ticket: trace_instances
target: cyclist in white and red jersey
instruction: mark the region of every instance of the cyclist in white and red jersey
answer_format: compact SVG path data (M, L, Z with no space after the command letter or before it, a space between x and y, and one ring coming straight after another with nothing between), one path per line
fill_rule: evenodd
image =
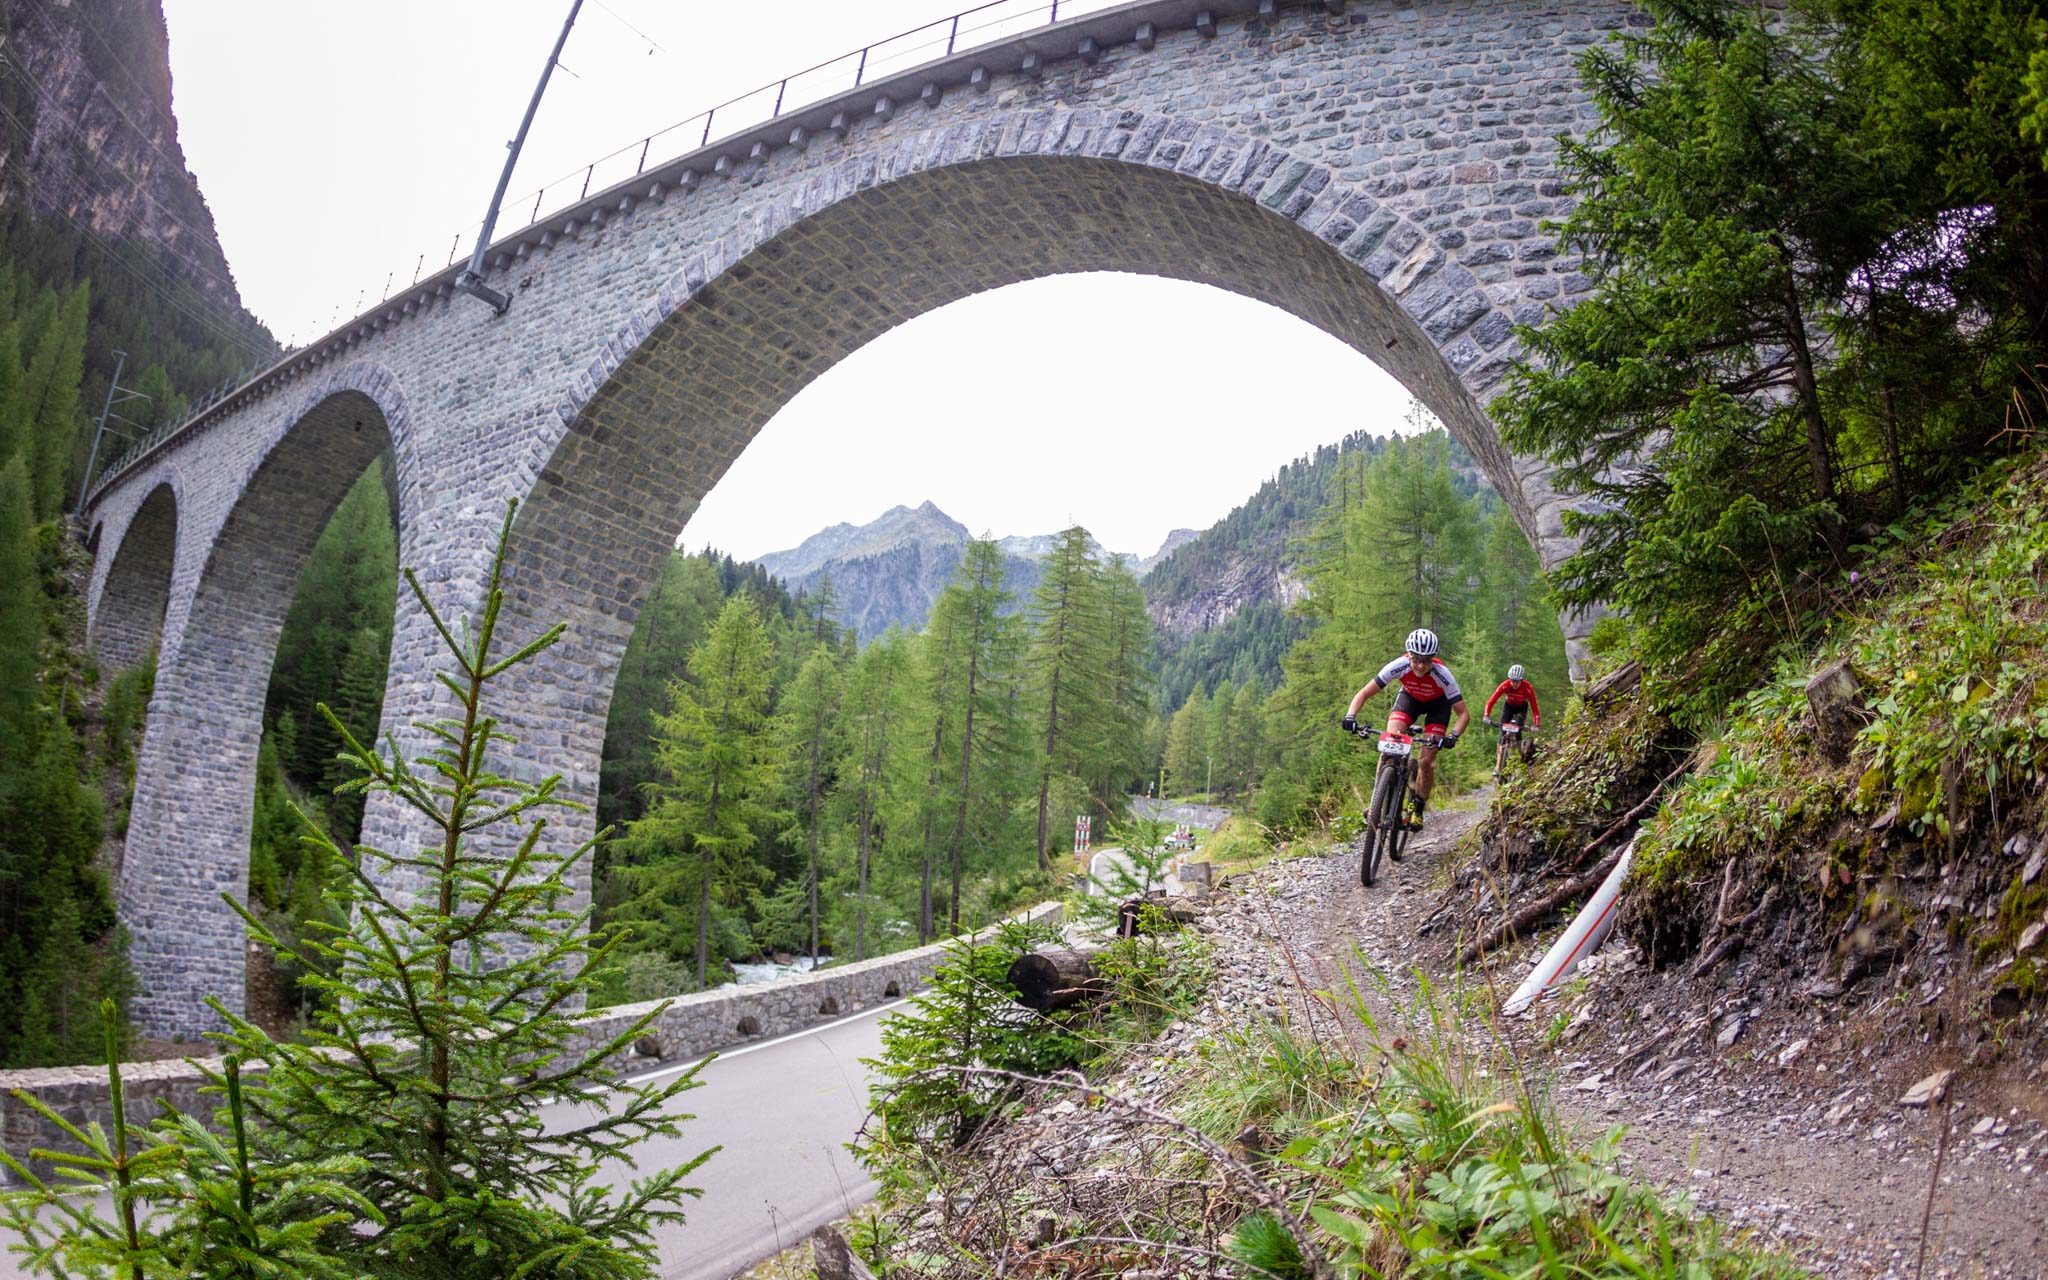
M1387 732L1402 733L1418 718L1425 726L1424 743L1416 754L1417 767L1410 784L1412 812L1411 827L1419 828L1426 803L1432 790L1437 746L1428 745L1431 731L1442 733L1441 748L1452 749L1469 724L1470 712L1455 676L1438 656L1440 641L1433 631L1422 627L1409 634L1403 655L1390 662L1354 696L1341 723L1347 731L1357 732L1357 715L1366 701L1397 682L1401 688L1387 719Z
M1493 714L1495 704L1505 701L1500 725L1512 721L1522 725L1526 731L1521 737L1519 749L1525 762L1530 759L1533 751L1533 734L1540 726L1540 708L1532 683L1527 680L1524 667L1519 663L1510 665L1506 678L1488 699L1482 711L1482 721L1494 725Z

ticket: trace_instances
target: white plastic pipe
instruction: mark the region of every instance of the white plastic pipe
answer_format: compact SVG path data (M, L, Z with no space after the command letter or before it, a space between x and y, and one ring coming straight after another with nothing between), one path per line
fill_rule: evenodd
M1539 998L1551 991L1571 973L1582 959L1597 950L1612 930L1618 897L1632 860L1635 843L1632 839L1619 858L1614 868L1573 922L1504 1005L1503 1012L1510 1016L1520 1013Z

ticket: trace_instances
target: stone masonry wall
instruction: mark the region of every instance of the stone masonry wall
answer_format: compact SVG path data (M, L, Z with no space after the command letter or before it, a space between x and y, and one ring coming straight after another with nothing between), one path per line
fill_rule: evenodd
M1200 281L1262 299L1326 329L1378 362L1434 410L1480 460L1549 563L1571 549L1547 467L1504 450L1484 411L1515 357L1514 323L1535 321L1588 285L1540 225L1565 209L1555 135L1583 131L1593 116L1575 77L1575 56L1639 14L1618 0L1381 0L1257 13L1251 0L1206 3L1148 0L961 53L664 164L499 243L487 279L514 299L502 317L437 276L290 357L103 484L88 513L101 538L91 598L96 617L123 609L137 575L111 575L136 512L158 483L179 477L176 545L121 892L144 990L137 1020L154 1033L205 1029L208 994L239 1007L240 941L217 897L244 884L257 722L280 617L324 515L387 437L398 457L401 556L450 613L474 607L507 498L523 500L503 631L514 644L565 618L569 637L511 684L498 711L521 745L506 767L528 777L560 772L566 797L593 800L613 674L663 554L758 427L821 372L891 326L968 294L1060 271L1128 270ZM412 721L447 712L433 630L408 598L399 599L385 721L413 746ZM1228 334L1171 368L1129 370L1131 378L1291 378L1307 370L1231 368ZM413 845L420 833L396 808L372 800L364 836L385 848ZM991 393L1040 396L1062 413L1057 363L1039 381ZM588 816L560 824L569 844L589 834Z
M946 944L939 943L775 982L673 997L649 1031L610 1064L619 1071L645 1070L666 1063L695 1060L715 1051L792 1033L912 995L927 982L945 956ZM17 1089L41 1101L77 1126L112 1123L106 1071L102 1066L0 1070L0 1148L25 1163L31 1148L64 1149L70 1145L62 1132L14 1095ZM215 1102L201 1096L202 1073L188 1060L123 1064L122 1077L130 1117L140 1120L157 1114L159 1101L192 1114L210 1114ZM578 1053L606 1043L663 1001L599 1009L583 1018L583 1033L568 1040L563 1052ZM1061 904L1047 903L1020 914L1021 919L1034 922L1059 919ZM9 1179L0 1169L0 1186Z

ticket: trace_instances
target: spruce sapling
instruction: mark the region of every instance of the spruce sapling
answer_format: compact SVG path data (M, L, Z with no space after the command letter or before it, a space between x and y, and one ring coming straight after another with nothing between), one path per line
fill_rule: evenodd
M630 1164L633 1146L649 1136L677 1136L683 1119L668 1104L697 1083L697 1068L662 1086L625 1083L612 1065L657 1018L660 1008L592 1043L573 1009L594 989L620 938L589 932L590 909L577 906L569 877L607 833L601 831L566 854L548 851L549 811L580 807L558 795L559 775L528 783L496 771L491 755L511 739L487 709L494 682L559 641L563 624L500 657L501 578L516 502L509 504L475 625L445 621L409 568L404 578L454 663L438 677L457 703L457 716L416 725L433 741L423 756L408 757L392 734L380 750L359 740L324 704L320 707L358 774L342 790L389 795L422 820L433 841L414 852L359 846L347 857L317 823L305 838L328 865L342 868L343 923L311 922L304 943L285 943L236 903L255 938L298 959L324 1002L303 1043L284 1042L215 1003L230 1028L217 1037L258 1076L242 1087L253 1119L246 1138L257 1160L288 1161L346 1152L367 1162L347 1185L375 1210L372 1227L329 1233L362 1276L638 1278L655 1274L654 1228L680 1221L684 1181L712 1151L613 1189L600 1166ZM547 1125L541 1113L549 1106L574 1107L575 1123Z

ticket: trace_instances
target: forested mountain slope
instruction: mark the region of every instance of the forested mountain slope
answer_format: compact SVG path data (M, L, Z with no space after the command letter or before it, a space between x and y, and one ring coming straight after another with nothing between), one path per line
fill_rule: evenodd
M6 56L0 59L0 254L31 286L63 290L91 280L81 402L95 408L102 402L118 349L128 353L121 383L149 395L126 412L138 432L181 417L189 399L219 382L270 362L278 348L268 331L243 308L196 177L187 170L173 113L167 35L159 0L103 0L91 4L28 0L5 8ZM74 469L85 462L81 441Z
M1300 543L1326 504L1345 497L1339 490L1340 460L1353 455L1376 457L1392 437L1361 430L1284 466L1223 520L1174 546L1141 575L1160 646L1160 691L1164 706L1176 707L1192 689L1253 680L1269 687L1280 681L1280 659L1304 631L1304 622L1288 612L1305 594ZM1451 465L1460 494L1491 493L1472 458L1452 442Z
M6 5L0 73L0 1065L70 1063L98 1055L102 1037L91 1012L103 995L123 1001L130 986L108 880L121 835L150 669L102 673L86 653L83 598L90 560L72 536L66 509L76 500L93 428L120 350L127 354L120 382L148 397L126 403L119 432L130 438L183 416L187 401L224 377L267 361L276 349L267 331L243 310L194 177L186 170L172 117L165 26L156 0L111 0L92 4L36 0Z

